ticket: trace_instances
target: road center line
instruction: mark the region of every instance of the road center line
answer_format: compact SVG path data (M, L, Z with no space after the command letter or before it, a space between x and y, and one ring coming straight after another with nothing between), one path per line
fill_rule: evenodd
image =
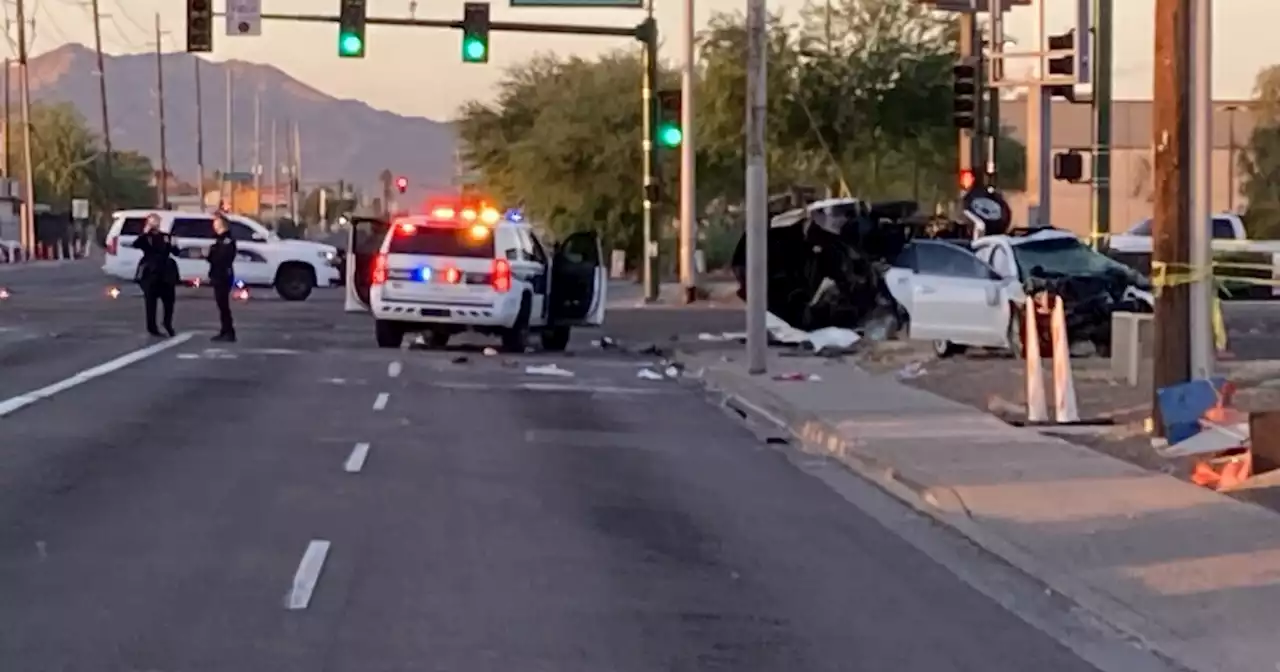
M316 586L331 545L330 541L322 540L311 540L306 550L295 573L292 586L286 598L285 603L286 608L290 610L299 610L307 608Z
M397 377L401 374L403 366L401 362L397 361L389 364L388 369L388 376L393 378Z
M191 339L195 334L188 332L131 352L75 374L67 378L49 385L0 402L0 417L6 416L35 403L95 379L102 377L177 346Z
M378 394L374 402L372 407L374 411L380 411L385 409L389 400L389 393L384 392Z
M363 442L355 444L351 453L344 466L346 472L351 473L357 473L361 471L368 456L370 444Z

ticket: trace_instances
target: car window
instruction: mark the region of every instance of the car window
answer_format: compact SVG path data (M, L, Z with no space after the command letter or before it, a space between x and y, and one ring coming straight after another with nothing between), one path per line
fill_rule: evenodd
M229 220L228 225L230 234L233 240L253 242L255 231L248 226L242 223Z
M1039 240L1026 241L1013 247L1013 254L1018 263L1021 274L1024 280L1039 268L1037 274L1048 274L1074 276L1104 276L1117 273L1128 275L1132 273L1131 269L1099 252L1075 237L1059 237Z
M915 245L907 245L897 257L893 261L891 266L914 270L916 261L916 254Z
M1212 228L1212 239L1234 239L1237 237L1235 228L1231 220L1226 218L1214 218Z
M392 229L387 251L392 254L405 254L473 258L495 258L494 235L477 236L472 228L432 226L415 226L412 232L406 232L404 228L397 226Z
M178 218L174 220L171 233L174 237L181 238L196 238L213 239L215 235L212 224L212 219L208 218Z
M940 243L919 243L916 250L916 268L919 273L949 277L989 279L995 275L993 271L970 252L952 245Z
M141 235L145 227L146 217L128 217L123 219L118 235L123 236L134 236Z
M530 254L531 259L540 263L547 263L547 255L544 247L535 235L530 231L522 231L522 235L526 238L529 246Z

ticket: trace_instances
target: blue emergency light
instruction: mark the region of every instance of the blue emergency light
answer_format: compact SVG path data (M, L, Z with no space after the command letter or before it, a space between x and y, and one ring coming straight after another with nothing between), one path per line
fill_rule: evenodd
M523 221L523 214L521 209L517 208L514 208L507 211L504 216L505 219L512 222L519 222Z

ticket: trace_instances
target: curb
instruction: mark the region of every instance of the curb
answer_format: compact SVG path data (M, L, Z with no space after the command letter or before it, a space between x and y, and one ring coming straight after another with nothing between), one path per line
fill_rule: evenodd
M1110 595L1041 560L1031 553L985 528L972 514L956 491L948 486L935 486L860 452L857 441L845 438L834 425L742 380L740 376L706 367L701 378L704 389L721 396L723 405L743 416L776 427L779 431L797 439L801 450L806 453L835 459L852 472L912 508L961 535L980 548L1044 586L1047 592L1056 593L1088 612L1091 618L1131 645L1146 651L1166 665L1184 672L1224 672L1220 661L1203 659L1204 654L1183 643L1182 638ZM696 356L677 351L673 356L689 365Z

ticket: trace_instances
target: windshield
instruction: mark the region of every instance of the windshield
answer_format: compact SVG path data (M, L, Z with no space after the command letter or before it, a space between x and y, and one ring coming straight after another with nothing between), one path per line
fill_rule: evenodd
M389 254L402 254L473 258L495 258L495 250L493 236L478 237L472 234L470 229L457 227L421 226L414 228L412 234L396 228L392 230L388 250Z
M1137 273L1128 267L1094 250L1076 238L1063 237L1027 242L1012 247L1022 280L1026 280L1034 268L1040 267L1045 273L1076 276L1097 276L1120 273L1135 279L1139 277Z

